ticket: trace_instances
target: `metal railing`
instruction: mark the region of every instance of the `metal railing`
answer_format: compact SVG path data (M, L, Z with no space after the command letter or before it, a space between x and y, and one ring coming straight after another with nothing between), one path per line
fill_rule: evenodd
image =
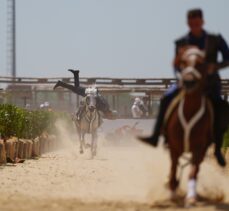
M122 92L131 91L142 92L142 91L154 93L163 92L169 87L177 81L176 79L172 78L117 78L101 77L91 78L83 77L79 79L82 86L86 86L94 84L102 91ZM52 89L53 85L59 80L68 83L73 84L75 80L71 77L56 77L48 78L18 77L14 78L10 77L4 77L0 76L0 84L23 85L29 85L38 87L45 84L45 89ZM221 79L223 94L229 95L229 79Z
M4 84L4 89L0 91L0 101L3 103L11 103L25 108L27 104L30 104L32 108L36 109L43 103L47 101L51 104L54 109L68 111L74 111L79 104L80 100L79 96L69 90L61 88L59 89L53 90L54 84L59 80L72 84L74 83L74 79L69 77L43 78L19 77L14 78L10 77L0 77L0 85ZM172 84L176 83L176 79L172 78L118 78L99 77L95 78L80 78L80 82L81 86L86 86L96 84L100 91L108 101L112 109L117 110L121 117L131 116L130 110L133 100L136 96L145 96L150 111L151 109L151 116L155 115L160 97ZM229 94L229 79L222 79L222 93L226 99Z

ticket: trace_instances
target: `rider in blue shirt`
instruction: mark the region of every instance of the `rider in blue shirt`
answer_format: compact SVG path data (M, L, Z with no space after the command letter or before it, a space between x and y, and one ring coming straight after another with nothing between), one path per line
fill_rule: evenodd
M229 49L227 43L221 35L216 35L206 32L203 28L204 23L202 10L198 9L194 9L187 12L187 22L190 29L189 33L181 38L175 41L175 54L177 55L179 51L183 48L191 45L196 46L200 49L205 51L206 55L206 63L208 66L208 83L206 89L206 95L211 99L215 113L214 125L215 143L215 155L219 164L222 166L225 166L225 161L221 153L221 147L223 139L223 132L226 131L221 131L219 127L219 122L223 119L220 119L222 115L222 111L228 111L228 104L222 100L221 95L221 86L220 77L218 73L218 70L223 68L229 66ZM144 142L153 146L157 146L160 133L163 123L164 116L167 109L170 103L175 96L179 93L179 88L177 84L169 90L161 100L159 112L155 126L153 134L149 137L139 139ZM175 73L180 71L179 67L175 59L174 64ZM222 61L218 62L218 53L221 53L222 57Z

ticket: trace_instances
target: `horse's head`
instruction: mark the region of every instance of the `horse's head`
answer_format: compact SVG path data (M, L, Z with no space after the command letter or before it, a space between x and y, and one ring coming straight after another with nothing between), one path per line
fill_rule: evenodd
M94 87L90 87L85 90L86 98L86 105L88 109L90 112L94 112L95 108L96 110L97 99L98 93L98 89Z
M205 60L205 53L196 47L191 46L184 49L183 50L178 56L180 57L179 60L178 66L181 71L180 73L180 77L183 88L187 91L191 91L200 86L205 78L206 74L206 72L204 64Z

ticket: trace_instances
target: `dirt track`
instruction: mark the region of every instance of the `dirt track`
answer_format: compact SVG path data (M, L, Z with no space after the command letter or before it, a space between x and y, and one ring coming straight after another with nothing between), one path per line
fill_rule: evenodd
M140 144L133 140L122 140L123 144L116 145L108 144L100 135L100 144L98 154L96 158L91 160L88 152L79 156L77 145L70 142L65 133L65 149L47 154L43 155L39 160L29 160L22 164L15 166L11 166L1 167L0 211L5 211L36 211L40 210L44 211L77 210L112 210L157 210L158 208L169 210L181 209L182 204L172 204L167 201L168 197L168 191L163 187L168 174L169 164L168 153L162 149L155 150ZM202 200L194 210L229 210L229 186L228 177L225 173L215 166L213 162L208 159L204 162L201 170L198 189L201 194L207 198L207 200ZM182 179L181 189L185 191L185 179ZM224 201L220 202L214 202L223 197L224 195ZM186 179L187 169L183 175Z

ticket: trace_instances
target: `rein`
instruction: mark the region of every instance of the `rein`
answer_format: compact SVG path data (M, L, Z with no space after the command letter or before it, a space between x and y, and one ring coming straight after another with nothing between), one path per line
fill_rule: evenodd
M181 100L178 107L178 117L180 121L184 131L184 152L189 152L190 148L190 143L189 143L191 131L194 126L201 118L204 114L206 109L205 107L206 103L206 97L203 96L201 100L201 104L200 108L195 115L191 118L189 122L186 121L183 110L184 106L185 98L181 99Z
M197 78L200 79L203 77L201 75L196 68L189 66L187 67L183 70L182 71L181 75L183 75L191 73Z

